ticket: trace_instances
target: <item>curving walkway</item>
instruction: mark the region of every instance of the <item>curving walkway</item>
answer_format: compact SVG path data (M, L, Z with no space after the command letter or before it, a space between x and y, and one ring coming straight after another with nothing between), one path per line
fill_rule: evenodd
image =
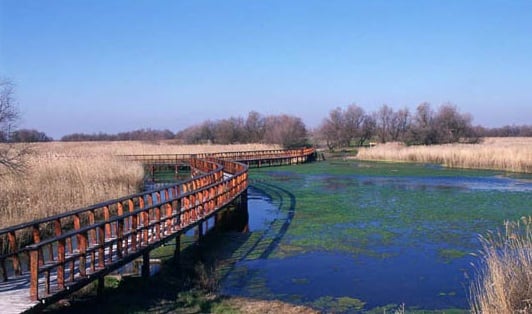
M144 260L143 267L149 267L149 252L195 227L202 228L202 223L239 197L248 188L248 166L279 165L301 163L312 159L315 153L312 149L231 153L220 153L200 156L172 155L123 156L129 159L140 160L145 163L189 163L193 177L186 181L159 189L109 201L44 219L29 222L0 230L0 247L7 247L0 256L0 308L3 313L18 313L30 310L37 310L64 297L97 279L102 285L104 276L140 257ZM31 243L20 249L20 243ZM143 269L143 273L149 273L149 269Z

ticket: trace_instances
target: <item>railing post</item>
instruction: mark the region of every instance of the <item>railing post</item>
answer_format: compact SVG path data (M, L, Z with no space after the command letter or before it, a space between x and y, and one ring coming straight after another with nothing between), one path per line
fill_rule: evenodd
M5 264L5 259L0 259L0 264L1 264L0 266L2 270L2 279L4 282L8 280L7 272Z
M40 241L40 234L39 225L37 224L36 223L33 227L33 238L34 244L38 244ZM40 247L39 250L40 250L39 259L39 265L43 265L44 261L43 260L42 247Z
M102 270L105 266L105 246L104 248L105 242L105 228L100 225L97 227L98 231L98 267Z
M64 288L65 263L65 239L62 239L58 241L58 261L59 265L57 267L57 284L59 289L63 290Z
M156 240L160 240L161 232L161 210L160 206L157 206L155 209L155 238ZM164 229L164 224L163 227Z
M110 215L110 211L109 206L104 206L103 210L104 214L105 226L105 234L106 238L111 238L111 226L109 223Z
M125 218L121 217L124 213L123 205L122 202L118 202L117 205L117 215L122 218L118 221L117 226L116 234L117 240L117 245L118 255L120 259L122 257L123 243L123 236L125 221L124 223ZM127 244L126 242L126 246L127 248Z
M15 231L11 231L8 233L8 237L9 247L12 252L17 252L18 250L16 238ZM13 264L13 268L16 276L22 275L21 274L21 266L20 259L18 253L14 253L12 260Z
M39 259L39 249L37 248L33 248L30 252L30 299L33 301L37 301L39 297L38 289Z
M64 261L65 263L65 239L58 240L57 251L57 255L59 264L57 268L57 284L60 290L64 289L64 282L65 266ZM62 227L60 219L56 219L54 223L54 228L55 236L61 236L62 232Z
M135 214L130 218L132 219L131 224L131 229L132 233L131 240L131 247L133 252L136 252L137 248L137 224L138 216L139 215Z
M145 211L144 211L141 213L142 217L143 229L142 233L143 237L143 245L147 246L149 243L149 234L148 230L149 222L149 212Z
M80 254L79 270L81 278L82 277L86 277L86 253L88 241L87 237L88 237L86 232L82 232L84 233L80 234L80 239L78 243L79 247ZM92 263L94 262L93 260Z

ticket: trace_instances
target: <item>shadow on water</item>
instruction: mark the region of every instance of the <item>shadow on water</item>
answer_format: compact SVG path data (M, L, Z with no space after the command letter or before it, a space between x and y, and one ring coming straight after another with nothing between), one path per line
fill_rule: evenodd
M287 190L272 184L262 182L258 182L249 187L249 199L248 203L252 212L250 215L250 233L238 233L232 232L228 233L216 234L216 238L211 243L210 250L216 256L218 265L216 266L220 282L223 290L224 283L238 271L238 265L240 262L253 260L266 260L279 245L289 228L295 214L296 202L295 196ZM239 277L242 281L251 280L251 277ZM276 206L271 205L272 200L275 200ZM245 286L245 282L240 282L240 286Z
M288 191L266 183L260 183L249 188L250 210L254 212L251 219L246 205L242 210L232 209L226 217L233 222L239 222L220 228L211 228L200 242L195 242L193 232L188 233L182 237L180 263L174 260L175 240L151 252L150 258L162 260L160 271L149 278L142 278L138 276L112 277L106 279L106 288L102 296L97 297L94 288L77 295L67 302L69 306L55 305L45 310L51 313L126 313L144 311L163 313L198 313L211 312L212 302L197 301L191 296L198 287L207 291L216 290L218 284L234 270L234 266L238 261L256 259L267 259L277 246L287 231L293 218L296 204L295 196ZM274 198L280 205L275 211L268 211L272 206L255 208L254 204L270 204L268 198ZM282 215L278 215L281 208L285 210ZM256 217L261 217L262 221L257 221ZM250 227L255 229L248 230L248 222ZM191 307L195 308L192 312Z
M280 242L286 233L293 219L295 214L296 204L296 199L294 194L287 190L275 185L267 183L262 182L261 185L268 188L267 192L263 187L262 189L256 185L254 187L257 191L266 195L270 193L276 194L275 199L279 200L279 208L283 210L284 206L285 198L283 194L289 198L288 207L286 210L286 218L282 220L282 224L278 231L275 227L278 220L273 220L268 228L264 234L263 237L267 236L268 231L275 231L276 233L273 240L268 246L260 255L260 259L265 259L269 257L274 250L278 247ZM257 247L255 245L254 249Z

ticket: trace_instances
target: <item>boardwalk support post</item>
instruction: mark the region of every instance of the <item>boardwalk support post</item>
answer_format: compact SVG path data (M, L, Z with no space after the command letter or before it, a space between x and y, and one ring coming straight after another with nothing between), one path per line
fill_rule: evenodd
M180 266L180 261L181 253L180 255L181 249L181 234L180 234L176 237L175 241L174 260L174 262L178 269Z
M100 277L99 279L98 277L97 292L97 296L100 297L103 295L105 284L105 277Z
M197 226L195 233L196 239L199 243L202 240L203 236L203 223L200 222Z
M141 276L144 278L148 278L150 275L150 253L149 251L143 254L143 261L141 271Z

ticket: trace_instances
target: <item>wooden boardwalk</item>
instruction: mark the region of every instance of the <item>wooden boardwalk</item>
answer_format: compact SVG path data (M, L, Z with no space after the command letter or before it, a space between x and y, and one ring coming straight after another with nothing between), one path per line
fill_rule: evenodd
M96 280L102 285L104 276L141 257L143 261L143 275L149 274L149 257L150 251L174 239L179 243L181 234L194 227L202 234L203 223L232 202L246 191L248 183L248 166L278 165L301 163L310 160L315 152L311 149L302 149L198 155L148 155L124 156L129 159L140 160L145 163L172 163L189 165L192 177L186 181L159 189L112 200L51 217L25 223L0 230L0 308L0 313L17 313L39 309L62 298ZM179 254L179 248L174 254Z

